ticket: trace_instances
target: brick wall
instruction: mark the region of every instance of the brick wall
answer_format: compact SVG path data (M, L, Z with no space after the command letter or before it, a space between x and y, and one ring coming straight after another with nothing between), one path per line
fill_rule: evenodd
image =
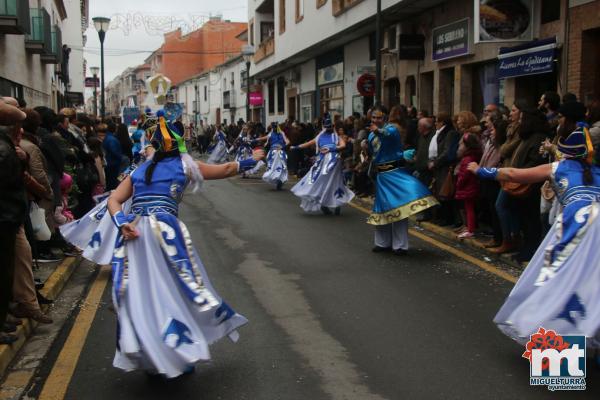
M224 62L230 58L239 55L242 46L245 42L235 38L246 29L248 24L223 21L208 21L199 29L187 35L182 35L180 30L166 34L163 47L161 72L171 80L174 85L202 72L210 69Z
M600 1L594 1L581 6L570 8L570 25L568 42L568 91L575 93L579 98L584 99L594 93L594 87L598 85L596 81L600 79L597 64L599 58L597 54L598 46L594 46L600 37L584 31L589 31L593 29L600 29ZM595 47L596 51L592 51Z

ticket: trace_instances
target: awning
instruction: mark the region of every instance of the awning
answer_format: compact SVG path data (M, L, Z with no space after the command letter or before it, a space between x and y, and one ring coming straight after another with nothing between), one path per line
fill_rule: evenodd
M556 37L535 41L509 48L500 48L498 57L499 61L499 79L510 78L521 76L549 73L553 71L556 43Z

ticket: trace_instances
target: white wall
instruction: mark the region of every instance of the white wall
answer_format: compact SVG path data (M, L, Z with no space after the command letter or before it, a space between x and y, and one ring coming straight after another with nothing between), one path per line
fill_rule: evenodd
M369 37L364 37L356 41L350 43L344 47L344 117L349 116L352 112L352 100L354 95L358 95L357 82L360 75L356 72L358 67L369 66L375 66L375 61L369 61Z
M61 26L63 43L70 47L71 51L69 61L69 74L71 87L68 91L84 93L84 60L82 46L83 48L82 25L81 27L82 20L80 0L63 0L67 13L67 19L63 21L62 28Z
M304 0L304 19L296 24L295 17L295 0L285 0L286 29L282 35L279 31L279 1L274 0L275 10L275 53L257 64L253 64L252 73L256 74L324 40L337 34L341 31L351 27L361 22L366 18L376 14L376 0L365 0L335 18L332 13L332 6L333 0L329 0L325 5L318 9L316 7L316 0ZM249 19L257 17L255 10L263 1L248 0ZM402 2L402 0L382 0L382 8L383 12L389 7ZM258 46L259 38L255 21L255 46Z

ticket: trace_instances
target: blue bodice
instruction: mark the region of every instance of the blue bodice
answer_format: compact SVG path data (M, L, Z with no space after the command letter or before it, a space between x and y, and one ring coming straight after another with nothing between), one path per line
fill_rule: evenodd
M337 145L339 140L338 135L334 132L331 133L323 132L318 135L317 142L317 151L323 148L328 148L330 152L337 152Z
M403 149L401 141L400 133L395 125L391 124L386 124L383 128L369 134L368 139L370 150L373 155L374 164L382 164L400 160L403 158Z
M269 133L269 144L271 148L281 147L283 149L286 145L284 137L282 133L276 132L273 132Z
M567 159L553 164L553 180L554 189L557 194L560 204L565 206L575 201L600 201L600 167L593 165L591 168L593 179L593 185L585 185L583 181L583 173L584 169L581 163L574 160Z
M154 169L151 182L148 186L145 182L145 174L147 169L150 165L152 161L147 161L137 168L131 176L134 189L134 193L132 205L132 213L141 215L145 215L164 212L177 215L177 205L182 196L188 181L185 172L183 163L179 157L170 157L159 162Z

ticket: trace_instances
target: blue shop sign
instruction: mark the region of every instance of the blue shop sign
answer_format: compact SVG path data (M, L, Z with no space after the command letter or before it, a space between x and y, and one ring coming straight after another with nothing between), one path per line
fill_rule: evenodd
M552 38L530 42L519 46L507 48L501 48L498 55L499 63L499 79L510 78L529 75L548 73L553 71L556 45L556 38Z

